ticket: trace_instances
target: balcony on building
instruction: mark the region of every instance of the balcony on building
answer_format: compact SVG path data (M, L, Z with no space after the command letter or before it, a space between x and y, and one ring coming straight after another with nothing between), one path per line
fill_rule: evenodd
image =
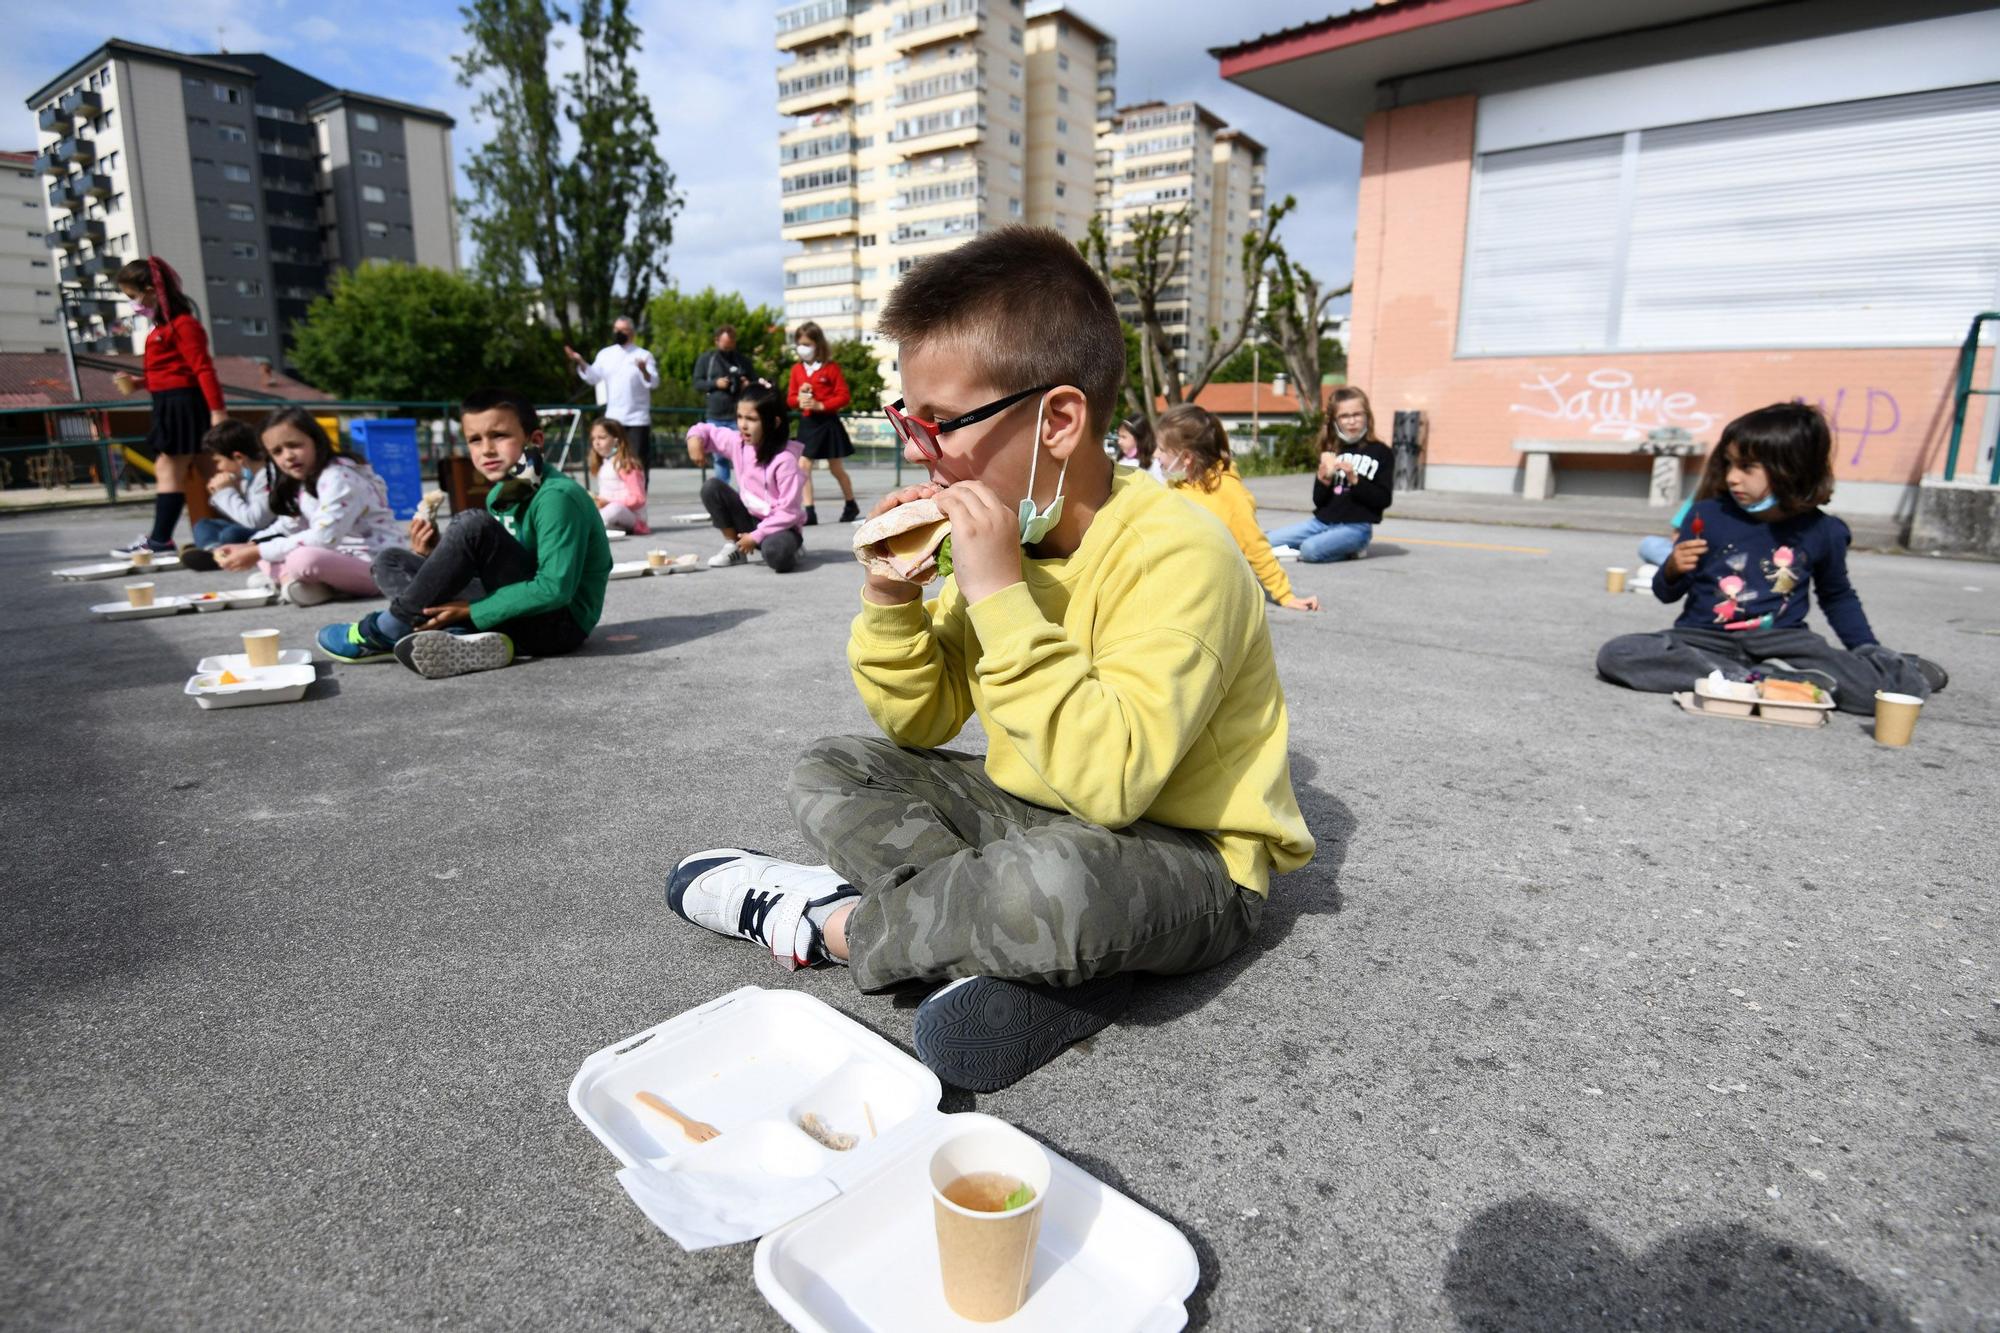
M976 34L985 18L984 0L930 0L930 3L916 5L896 15L889 34L890 45L900 51L910 51L930 44L966 38Z
M72 135L59 141L48 150L55 160L66 166L71 164L87 166L96 161L96 146L93 140L76 135Z
M78 350L97 355L130 355L133 351L133 343L129 334L105 333L80 344Z
M65 223L46 232L45 243L51 250L58 249L75 251L87 242L95 246L101 245L106 237L105 223L100 219L87 219L74 217Z
M858 231L858 202L851 197L795 206L784 209L781 218L781 238L788 241L801 241L848 234Z
M890 105L899 108L937 100L941 98L982 90L985 86L984 59L975 59L973 64L897 84Z
M853 0L812 0L808 3L789 7L777 13L777 46L782 51L788 51L847 35L852 31Z
M60 111L71 119L72 123L86 122L98 118L103 112L104 106L101 93L95 90L76 90L64 96L58 104Z
M68 163L60 154L61 143L59 142L43 149L36 155L36 169L39 174L51 177L59 177L68 174Z
M39 110L38 125L41 131L65 136L72 131L75 122L72 115L59 102Z
M82 260L79 266L79 281L87 283L112 279L122 266L117 257L99 253Z
M784 278L785 286L788 291L829 287L852 286L860 281L860 270L857 264L832 264L811 266L785 270Z
M984 99L969 105L898 119L888 136L889 142L903 147L906 156L933 152L976 143L984 130L986 121Z
M99 292L89 292L84 294L67 296L66 300L69 310L75 315L82 318L94 317L107 324L115 321L118 316L120 301L116 295Z
M843 53L837 58L797 63L779 69L777 109L781 115L795 116L840 106L853 100L851 69Z

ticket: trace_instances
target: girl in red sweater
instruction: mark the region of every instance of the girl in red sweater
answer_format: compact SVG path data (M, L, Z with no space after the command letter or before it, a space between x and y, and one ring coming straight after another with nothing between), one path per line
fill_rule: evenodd
M147 442L154 450L157 487L152 532L113 552L117 557L145 549L158 554L174 551L173 534L185 506L184 487L206 429L227 419L222 391L210 355L208 337L173 268L162 259L150 256L125 263L116 276L117 284L151 326L144 347L144 383L152 398L151 428ZM121 373L119 385L127 394L134 390L132 377Z
M801 414L798 438L803 447L803 495L807 526L818 522L813 505L812 467L815 460L824 460L843 493L844 505L839 522L853 522L860 516L851 481L843 460L853 453L853 446L839 414L851 402L851 395L838 364L832 360L826 336L816 321L801 324L794 337L797 361L792 367L787 396L788 403Z

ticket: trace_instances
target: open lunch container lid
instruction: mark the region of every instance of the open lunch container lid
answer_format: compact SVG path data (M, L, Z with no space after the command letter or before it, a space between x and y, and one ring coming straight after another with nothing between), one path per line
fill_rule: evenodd
M767 1231L757 1246L754 1278L769 1303L794 1329L830 1333L988 1329L1154 1333L1182 1328L1200 1269L1191 1245L1172 1225L1048 1149L1053 1168L1028 1301L1013 1317L992 1325L964 1320L944 1306L927 1174L932 1149L957 1132L1003 1123L977 1113L946 1115L937 1110L943 1086L926 1066L809 994L745 986L605 1048L586 1058L569 1087L570 1108L625 1167L768 1182L778 1176L798 1183L803 1211ZM642 1090L721 1132L697 1145L671 1123L634 1100ZM848 1152L830 1150L797 1126L806 1113L860 1141Z

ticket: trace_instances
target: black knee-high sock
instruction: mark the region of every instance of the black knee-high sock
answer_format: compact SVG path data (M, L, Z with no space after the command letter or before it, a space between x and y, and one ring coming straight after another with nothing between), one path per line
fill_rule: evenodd
M182 493L156 493L155 508L151 540L156 543L170 542L185 505L185 498Z

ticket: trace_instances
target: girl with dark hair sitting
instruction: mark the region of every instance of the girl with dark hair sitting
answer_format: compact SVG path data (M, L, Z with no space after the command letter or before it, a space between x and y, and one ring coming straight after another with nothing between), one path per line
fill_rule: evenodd
M737 489L713 476L704 485L700 495L712 521L726 539L722 549L707 562L712 569L759 559L778 574L795 569L803 543L803 474L799 464L803 446L788 437L787 416L781 399L768 387L748 390L737 402L735 429L703 422L689 429L687 437L689 459L699 466L712 454L730 463L736 472Z
M208 336L174 269L165 260L150 255L124 264L114 279L134 308L151 325L144 344L143 382L151 397L151 423L147 442L153 451L156 483L154 519L150 532L111 554L122 557L143 549L160 555L175 550L173 535L185 506L184 485L207 428L227 419L223 395L210 353ZM139 381L124 371L115 376L121 392L133 393Z
M1877 690L1923 698L1944 688L1948 674L1933 661L1887 649L1877 639L1846 570L1849 528L1822 508L1834 490L1831 430L1820 411L1801 403L1778 403L1730 421L1710 458L1678 540L1652 582L1653 593L1662 603L1683 602L1682 614L1668 631L1620 636L1602 646L1596 667L1605 680L1652 693L1681 691L1718 669L1728 681L1746 681L1755 673L1778 679L1811 681L1829 691L1840 711L1872 715ZM1810 591L1844 647L1837 649L1805 626Z

